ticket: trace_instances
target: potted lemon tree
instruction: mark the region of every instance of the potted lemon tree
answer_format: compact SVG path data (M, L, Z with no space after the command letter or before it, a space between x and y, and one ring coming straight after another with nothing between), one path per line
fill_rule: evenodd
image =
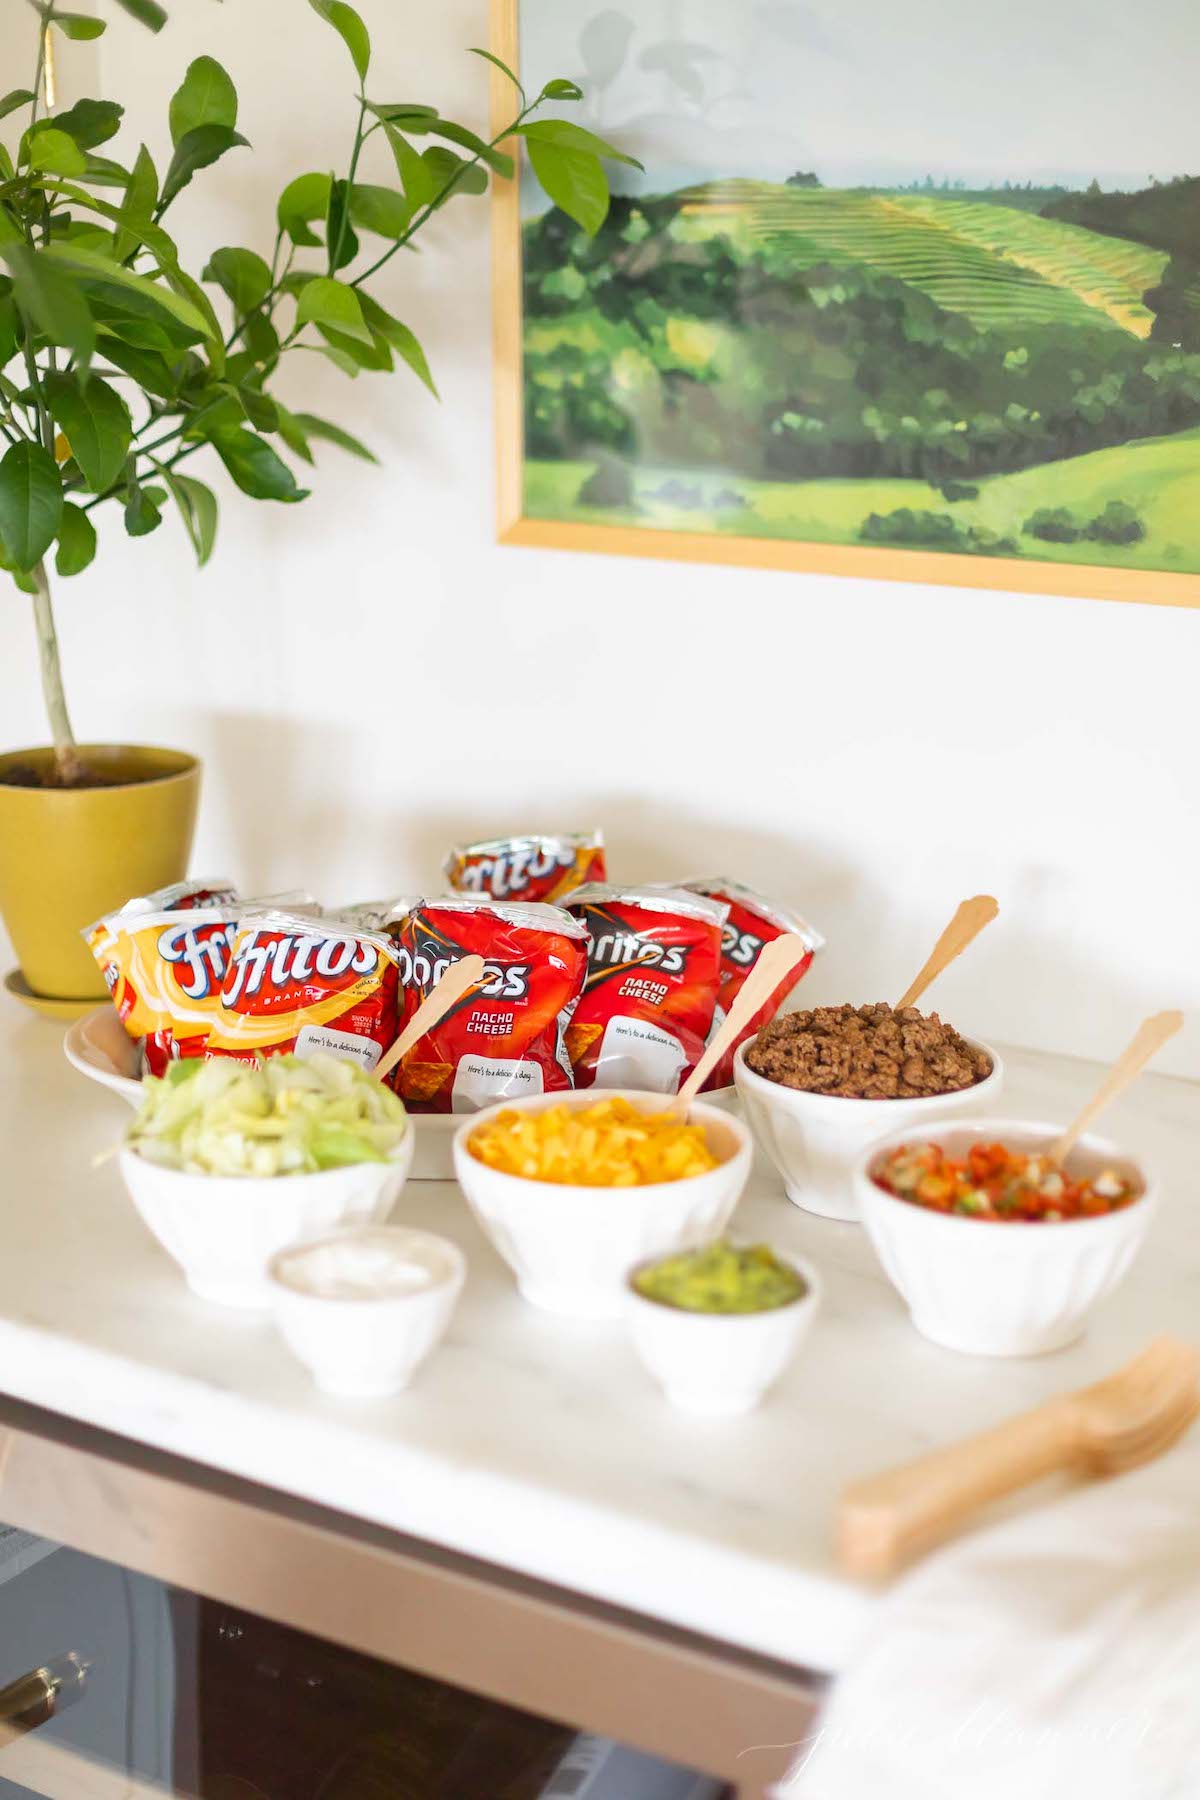
M285 406L274 390L279 366L298 351L316 352L350 377L402 368L437 393L424 351L411 330L374 296L374 278L448 203L514 177L517 138L546 197L593 234L609 206L603 159L633 160L546 106L582 97L573 81L554 79L532 95L485 50L513 86L512 120L489 142L429 104L387 100L371 87L371 42L364 20L343 0L308 0L308 7L340 38L356 121L345 172L299 171L279 195L275 239L259 248L219 244L195 273L186 268L167 223L195 177L227 155L247 155L234 82L213 57L194 60L170 100L163 144L114 155L123 109L114 98L81 98L53 114L45 111L43 74L50 35L98 37L105 19L66 10L55 0L31 0L31 85L0 97L0 115L20 130L14 155L0 145L0 567L27 599L51 741L0 755L0 908L22 967L9 983L31 999L67 1001L97 993L97 969L77 933L93 916L185 874L198 798L199 765L186 751L75 742L64 685L53 608L54 582L79 577L96 557L98 520L118 517L131 537L147 537L176 508L201 565L213 554L219 503L210 470L252 499L290 506L308 497L295 469L313 465L313 443L328 442L372 462L371 452L338 423ZM158 0L112 0L152 31L168 22Z

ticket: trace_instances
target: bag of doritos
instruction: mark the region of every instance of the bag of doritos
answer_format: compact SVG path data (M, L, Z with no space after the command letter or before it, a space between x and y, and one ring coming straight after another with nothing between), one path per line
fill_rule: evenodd
M722 927L728 908L721 902L673 887L652 885L627 890L598 884L580 888L567 901L567 909L588 927L588 976L566 1039L577 1086L638 1089L675 1094L702 1054L713 1019L719 990Z
M569 1089L573 1084L564 1038L581 989L586 967L586 931L561 909L546 905L515 905L456 894L412 903L389 927L395 934L399 961L402 1030L449 966L472 952L484 958L485 976L399 1063L392 1078L395 1089L413 1111L465 1114L501 1101Z
M723 929L720 988L713 1029L721 1024L767 943L784 934L798 935L808 946L807 954L781 981L704 1083L705 1092L729 1085L733 1079L733 1058L737 1048L771 1019L811 965L815 952L825 944L822 936L797 913L768 900L743 885L723 877L687 881L686 889L726 904L729 910Z

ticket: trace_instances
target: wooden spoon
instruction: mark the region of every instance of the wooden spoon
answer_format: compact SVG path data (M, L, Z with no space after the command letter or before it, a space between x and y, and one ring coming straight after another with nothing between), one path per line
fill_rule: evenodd
M1047 1154L1051 1163L1060 1168L1080 1137L1107 1105L1133 1081L1166 1041L1178 1031L1183 1023L1183 1013L1177 1010L1168 1010L1149 1017L1142 1024L1093 1095L1073 1121L1051 1146Z
M765 946L724 1020L669 1109L684 1114L719 1060L785 977L808 953L809 945L797 934L783 934Z
M483 958L473 953L452 964L423 1001L406 1027L378 1064L374 1073L383 1080L407 1052L474 986L482 981L485 970Z
M952 919L939 938L925 964L897 1004L895 1010L899 1012L914 1004L948 965L962 953L984 927L997 916L999 908L994 896L978 895L962 902Z
M930 1453L909 1464L853 1484L841 1495L838 1550L842 1566L857 1576L886 1576L962 1528L983 1506L1059 1471L1095 1475L1116 1474L1145 1463L1169 1448L1198 1415L1200 1355L1192 1345L1164 1335L1115 1374L1087 1388L1065 1394L978 1435Z

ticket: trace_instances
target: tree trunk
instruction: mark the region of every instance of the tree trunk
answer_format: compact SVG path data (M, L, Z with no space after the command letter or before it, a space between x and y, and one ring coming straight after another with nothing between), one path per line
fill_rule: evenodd
M52 737L58 782L65 786L77 785L85 772L76 749L63 687L58 644L52 608L50 585L44 562L40 561L31 572L35 587L33 606L38 645L43 694Z

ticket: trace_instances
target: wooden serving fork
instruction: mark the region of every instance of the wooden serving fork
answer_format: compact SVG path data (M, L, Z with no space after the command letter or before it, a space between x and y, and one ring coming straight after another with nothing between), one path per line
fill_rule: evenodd
M841 1498L838 1531L839 1559L848 1572L861 1576L887 1576L964 1527L983 1506L1052 1474L1113 1475L1141 1465L1170 1448L1200 1412L1200 1350L1178 1339L1163 1335L1121 1370L1092 1386L1060 1396L988 1431L846 1488Z

